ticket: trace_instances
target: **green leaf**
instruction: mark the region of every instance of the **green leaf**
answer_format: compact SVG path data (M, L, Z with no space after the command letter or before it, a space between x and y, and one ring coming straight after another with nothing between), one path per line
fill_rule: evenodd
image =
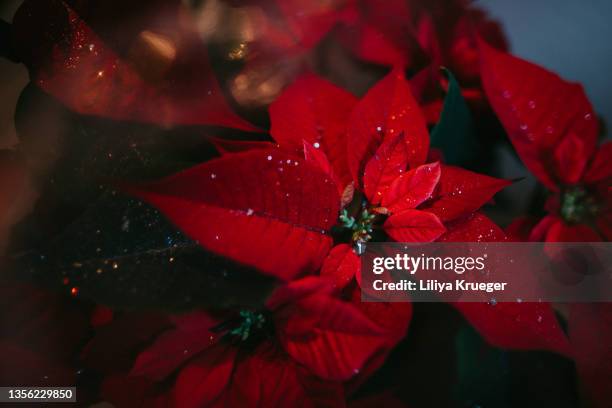
M440 119L434 128L431 134L431 146L437 148L443 152L446 163L454 165L466 166L476 157L479 150L479 145L476 139L472 118L468 106L461 93L461 90L457 81L452 73L446 69L443 69L448 78L448 89Z

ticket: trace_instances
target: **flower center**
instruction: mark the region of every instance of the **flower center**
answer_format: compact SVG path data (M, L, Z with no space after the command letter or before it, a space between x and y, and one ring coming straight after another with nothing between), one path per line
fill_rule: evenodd
M357 248L362 244L374 239L378 241L385 241L386 237L380 226L388 214L385 208L371 205L360 192L356 190L351 201L339 214L338 222L333 230L334 238L337 242L351 243Z
M561 205L560 212L563 219L570 223L580 223L593 217L598 211L598 206L594 197L587 192L583 187L571 187L561 193L560 203Z
M239 312L240 318L239 324L235 327L228 331L228 334L239 338L243 341L246 341L253 332L263 328L265 323L266 323L266 319L263 313L256 312L249 310L243 310Z
M224 333L223 338L229 341L233 341L235 340L244 342L259 338L261 334L265 336L265 330L271 328L269 324L272 321L266 317L266 312L262 312L249 310L241 310L238 316L224 321L209 330L214 333Z
M352 242L356 243L360 243L366 242L372 239L371 234L373 230L373 223L376 217L376 214L369 212L368 208L364 206L364 208L357 214L357 218L350 215L346 209L343 209L339 217L339 219L343 227L352 230Z

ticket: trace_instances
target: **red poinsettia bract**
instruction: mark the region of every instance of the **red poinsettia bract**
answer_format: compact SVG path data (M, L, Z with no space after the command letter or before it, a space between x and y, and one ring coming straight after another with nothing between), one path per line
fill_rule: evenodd
M159 384L177 373L169 392L154 394L151 390L143 391L141 398L151 398L143 405L165 402L169 405L187 407L216 406L285 406L299 403L305 406L344 406L343 381L355 376L370 360L396 340L397 334L386 326L386 322L397 319L405 327L410 318L411 307L403 307L387 320L378 321L371 311L360 307L358 296L344 300L332 295L332 288L327 281L316 277L307 277L278 288L271 296L262 311L243 310L237 315L217 316L203 312L195 312L173 318L173 327L159 335L150 347L140 353L131 371L131 376ZM113 401L125 398L126 386L109 377L105 384L105 396Z
M382 213L388 217L381 227L391 238L402 241L426 242L435 240L453 242L503 241L507 238L496 225L477 210L508 182L466 171L460 168L433 163L425 164L429 142L429 136L419 109L402 74L395 70L371 89L361 101L326 81L311 75L299 79L284 92L270 108L272 124L271 134L282 148L300 152L303 140L318 149L307 148L306 153L320 151L324 156L312 154L320 164L327 155L329 165L321 165L339 185L339 191L355 190L356 200L368 203L368 215L358 214L352 219L342 218L344 224L354 228L353 239L367 238L367 222L372 213ZM546 349L570 355L568 343L557 322L549 304L496 304L461 303L455 305L489 342L501 347L524 349ZM332 277L341 288L359 271L360 263L350 244L340 244L332 249L320 273ZM346 123L344 128L338 121Z
M527 167L551 192L546 206L549 213L534 226L530 220L520 219L510 227L526 240L557 242L594 242L611 239L612 233L612 143L606 142L597 147L599 127L594 111L581 86L565 81L555 74L536 65L493 49L481 42L481 63L483 84L489 99L517 152ZM611 397L607 379L612 374L612 349L601 344L611 344L612 330L610 307L605 305L572 304L568 318L569 332L579 372L598 405L607 406Z
M428 242L438 239L444 241L487 241L504 240L505 236L493 222L476 211L508 182L437 163L426 163L429 143L425 122L402 74L396 70L375 85L361 101L329 83L313 76L306 76L287 89L271 107L272 135L279 144L279 148L249 143L245 152L236 152L240 147L234 143L228 149L233 151L217 159L153 184L131 188L132 192L156 206L180 228L206 248L255 267L272 276L285 280L316 271L335 280L338 291L355 276L359 278L359 260L353 249L354 244L369 240L372 232L401 241ZM503 347L542 348L567 353L567 345L548 305L463 305L456 305L488 340ZM332 232L339 228L343 237L333 249ZM537 324L544 320L550 324Z

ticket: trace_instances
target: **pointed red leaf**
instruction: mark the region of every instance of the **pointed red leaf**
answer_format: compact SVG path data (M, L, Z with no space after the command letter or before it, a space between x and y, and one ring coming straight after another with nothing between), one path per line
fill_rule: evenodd
M602 239L597 232L587 225L578 224L572 225L566 224L562 219L556 219L556 221L550 225L545 237L545 241L550 242L600 242Z
M219 345L200 354L181 370L176 380L173 391L175 406L188 407L195 407L209 406L229 387L237 353L237 349L228 345Z
M349 127L348 162L350 170L356 185L361 185L361 176L367 163L383 141L389 138L393 139L403 133L405 146L407 153L407 167L411 168L419 166L425 162L429 146L429 136L423 116L419 107L411 93L410 87L401 70L396 69L372 87L355 108L351 114Z
M559 143L554 150L553 157L553 165L559 180L566 184L576 184L581 178L587 163L588 157L585 148L584 141L580 135L570 132Z
M215 345L219 339L219 335L213 335L210 329L219 323L205 313L194 313L182 319L187 321L177 325L177 327L158 336L153 344L139 354L131 371L131 375L143 376L156 381L162 381L187 361L204 350Z
M400 242L432 242L442 235L446 230L443 224L434 214L417 210L409 209L391 216L384 222L384 230L394 240Z
M612 179L612 142L604 142L597 150L583 179L587 183L593 183L603 181L608 181Z
M551 226L561 220L556 216L551 215L547 215L541 219L533 228L529 236L529 241L539 242L542 241L546 241L546 236Z
M572 353L568 340L558 322L550 303L472 303L465 302L453 304L488 343L500 348L522 350L541 350L552 351L570 357Z
M453 166L442 165L440 178L434 200L427 205L427 210L435 214L443 221L448 221L473 212L477 210L486 203L501 189L511 184L509 181L495 178L476 173Z
M477 212L463 218L454 221L447 224L447 233L440 237L438 241L443 242L501 242L507 240L506 234L491 220L483 214Z
M306 277L296 280L291 281L275 289L266 302L266 308L270 310L275 310L288 303L297 301L316 292L327 293L332 293L332 287L326 279L322 279L318 276L306 276Z
M565 138L572 134L580 138L583 143L583 155L567 157L579 163L563 163L571 168L584 166L580 162L588 159L594 151L598 134L598 124L591 105L580 85L565 81L555 74L527 61L496 50L481 41L480 45L482 82L490 103L500 119L520 157L537 178L550 188L555 189L558 176L549 165L552 150Z
M549 303L454 303L453 306L459 310L464 316L489 343L497 347L512 349L525 350L537 349L557 352L567 356L571 354L568 341L558 323ZM502 230L484 215L477 213L448 225L449 231L439 241L452 242L498 242L505 241L506 237Z
M330 278L334 283L335 288L340 289L344 288L355 276L360 267L360 261L359 257L354 251L351 245L345 244L339 244L333 248L325 260L321 269L320 275L326 278Z
M92 29L64 2L51 2L60 9L53 11L66 18L40 18L40 12L49 12L48 8L43 8L35 1L26 1L16 14L14 22L18 52L24 54L34 73L34 81L44 90L78 113L100 116L107 118L153 123L165 126L177 124L192 125L218 125L256 132L255 127L233 113L226 101L210 67L205 46L194 35L178 28L178 20L169 23L176 25L175 31L182 37L180 42L156 36L152 40L150 32L140 39L150 47L155 47L171 61L168 70L156 81L144 80L131 64L121 59L117 53L104 43ZM32 61L32 54L41 59ZM40 50L47 45L49 50Z
M337 382L323 381L310 374L282 352L268 342L259 346L247 357L238 363L232 378L231 385L218 405L224 407L242 407L246 408L269 407L287 407L298 406L307 408L343 406L345 399L342 384Z
M256 150L230 155L208 162L149 185L128 189L133 193L158 208L183 231L207 249L245 264L255 267L268 274L283 279L289 279L300 273L318 269L331 248L332 240L327 231L334 225L338 212L339 200L335 185L319 168L293 156L276 150Z
M437 162L420 166L401 175L394 181L384 195L381 205L386 208L391 213L395 213L400 212L406 209L413 209L425 201L431 198L433 192L438 183L441 173L440 165Z
M363 177L363 186L364 192L370 203L376 205L380 203L392 182L405 172L407 168L408 154L404 140L404 134L400 133L394 137L385 139L379 147L373 157L367 162Z
M361 370L366 361L384 347L387 341L384 331L351 303L339 300L329 296L319 295L303 299L294 308L285 324L290 329L281 331L281 341L288 354L295 360L308 368L311 372L324 379L340 381L351 378ZM305 319L309 324L308 330L301 333L290 328L295 324L292 319Z
M534 227L537 223L537 219L533 217L529 216L523 216L525 217L520 217L512 221L511 224L506 227L504 231L508 237L509 240L522 242L525 241L529 241L530 234Z
M347 144L346 131L349 116L357 101L356 97L327 81L314 75L309 74L300 78L284 90L282 94L271 104L269 109L271 121L271 135L282 147L301 152L305 141L321 149L328 158L337 176L345 187L351 180L346 159L346 148Z

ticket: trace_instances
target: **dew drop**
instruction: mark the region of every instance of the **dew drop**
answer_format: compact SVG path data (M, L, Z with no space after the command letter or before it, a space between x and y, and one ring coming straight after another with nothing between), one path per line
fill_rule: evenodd
M531 109L535 109L536 105L535 101L531 100L528 103L528 107Z
M267 158L268 161L271 161L272 160L272 156L270 155L268 155Z
M540 314L537 318L537 322L540 323L543 321L543 318Z
M314 147L318 149L320 146L321 145L317 142L316 141L313 145Z
M211 179L216 179L217 175L214 173L213 173L210 175Z
M249 216L253 215L254 211L253 209L249 208L248 208L246 212L246 215Z
M592 115L590 113L586 113L584 116L584 119L588 121L592 119Z
M512 96L511 95L510 91L506 90L504 92L503 90L502 96L507 99L508 99Z

